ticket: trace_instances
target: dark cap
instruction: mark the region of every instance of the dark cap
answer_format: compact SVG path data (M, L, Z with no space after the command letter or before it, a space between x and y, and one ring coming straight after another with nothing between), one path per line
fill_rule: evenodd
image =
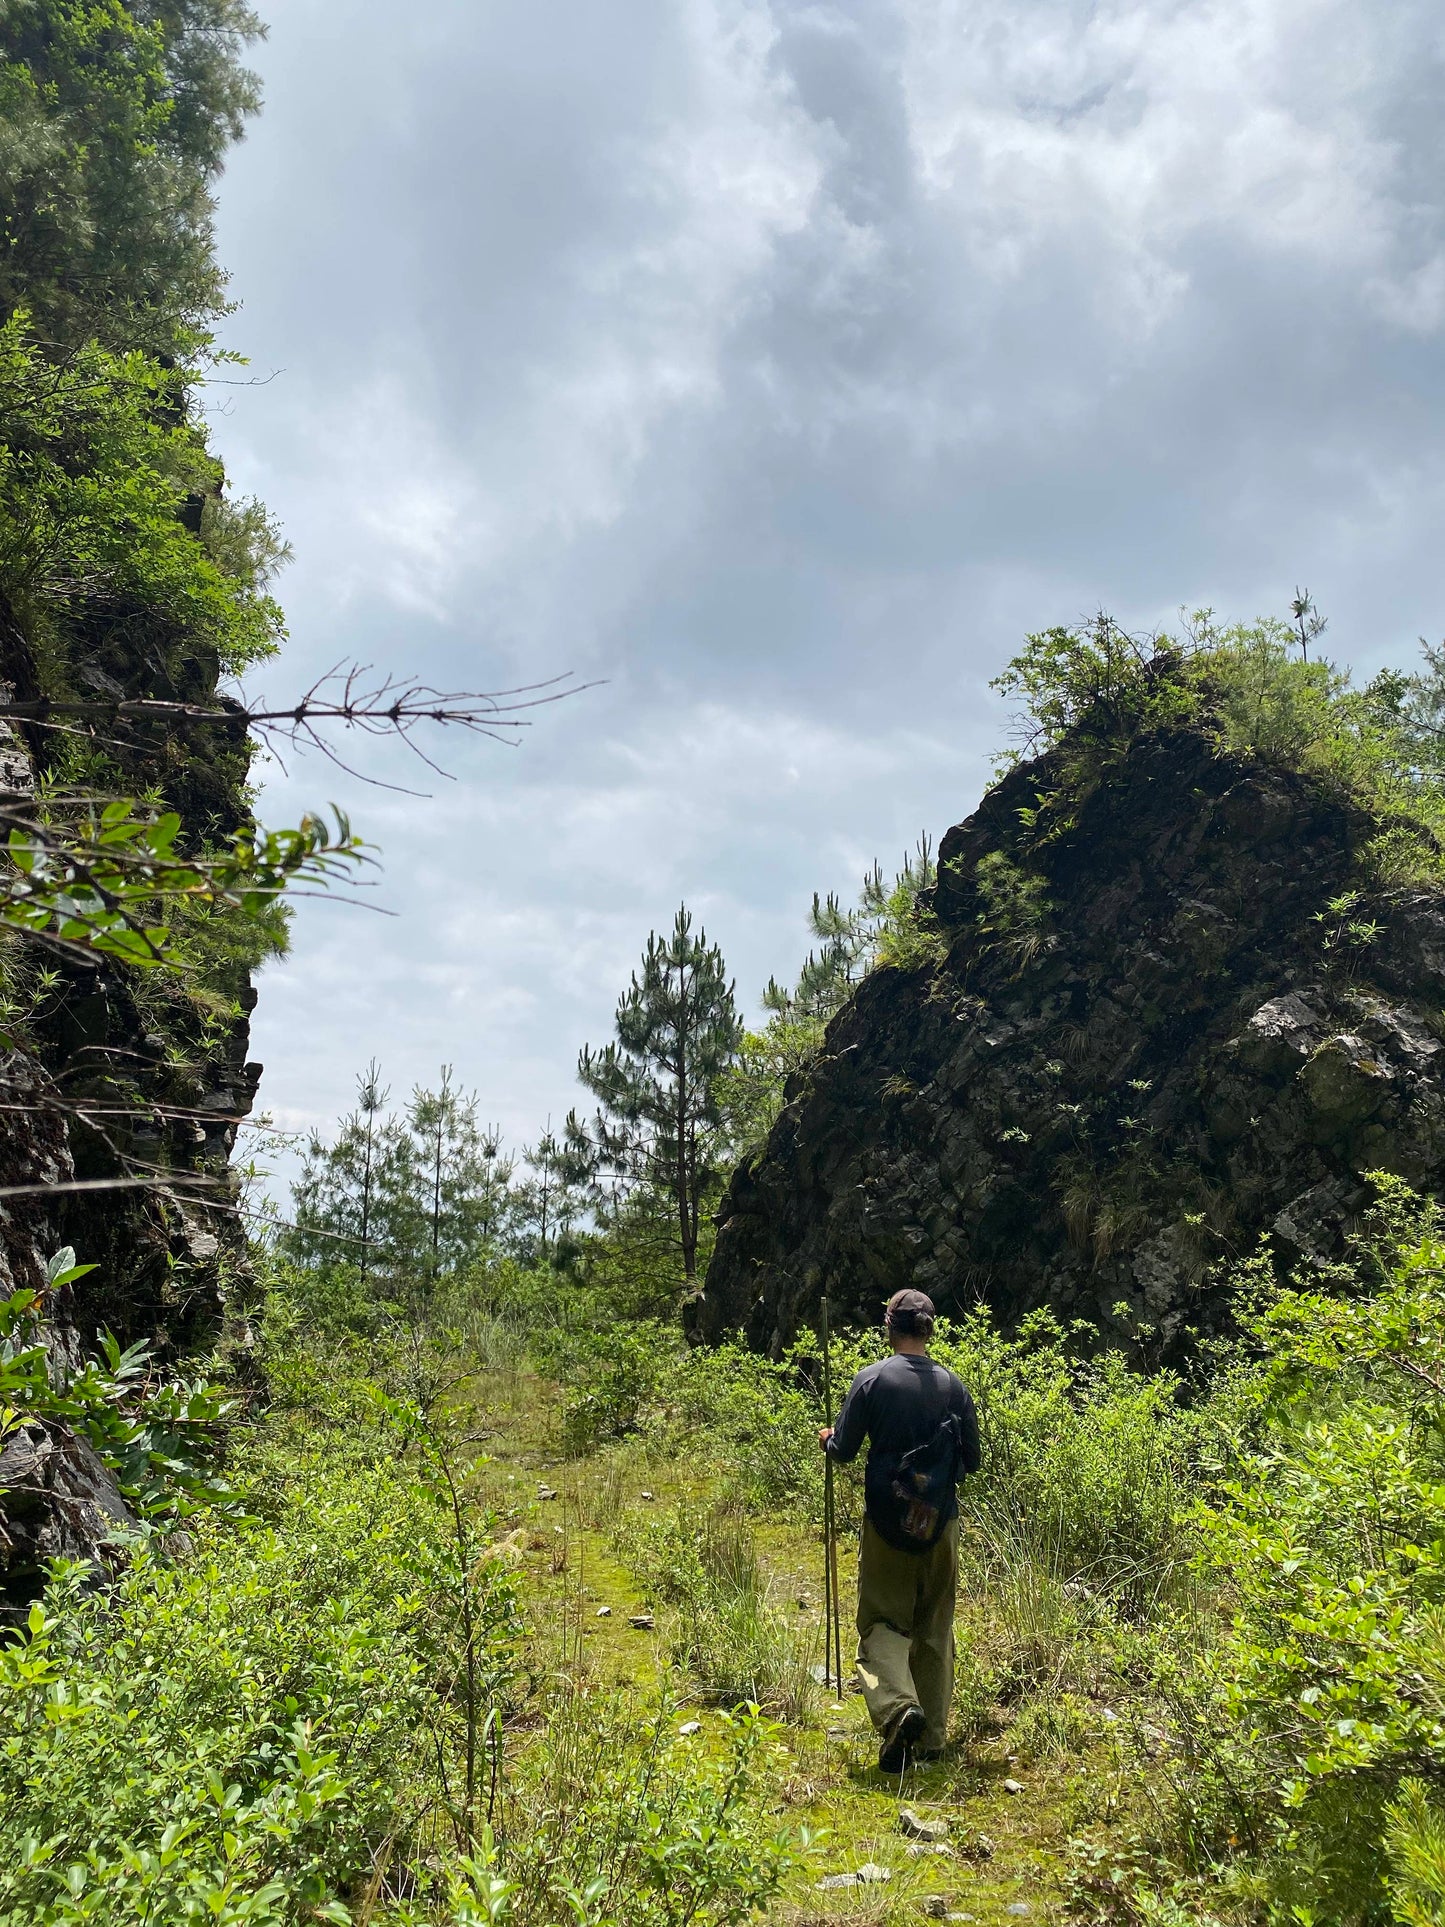
M919 1326L931 1326L935 1317L935 1308L932 1300L923 1292L913 1289L904 1289L895 1293L888 1302L885 1315L887 1323L895 1329L906 1334L916 1331Z

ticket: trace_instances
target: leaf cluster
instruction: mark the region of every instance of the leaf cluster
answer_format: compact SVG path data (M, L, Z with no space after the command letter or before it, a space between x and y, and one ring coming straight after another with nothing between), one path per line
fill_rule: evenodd
M41 1320L45 1297L95 1268L76 1264L68 1248L51 1261L45 1293L22 1289L0 1300L0 1439L28 1420L58 1421L85 1439L113 1471L121 1492L144 1522L175 1521L204 1506L236 1512L235 1493L217 1468L226 1423L235 1403L216 1383L161 1370L144 1341L122 1349L110 1333L100 1334L100 1355L87 1358L76 1371L63 1367L43 1341Z
M22 309L0 326L0 594L36 619L67 634L78 624L153 625L212 651L223 669L234 672L273 653L284 632L279 608L266 592L266 580L286 554L269 521L255 503L232 507L221 498L221 470L186 415L189 377L134 350L115 353L91 341L59 356L40 346Z
M186 965L185 913L233 910L261 925L284 892L299 885L326 887L364 859L364 847L339 811L333 824L308 814L297 828L269 832L253 825L238 831L222 852L187 851L180 815L120 799L104 804L86 797L53 797L42 814L24 816L0 806L0 825L11 823L5 848L8 864L0 873L0 922L58 944L140 966Z
M1132 636L1105 614L1082 626L1053 628L1032 635L993 686L1018 704L1014 726L1027 756L1052 752L1052 786L1026 825L1041 840L1071 819L1083 797L1140 736L1182 727L1198 730L1223 754L1253 759L1311 776L1375 821L1379 828L1362 850L1362 865L1372 881L1393 885L1439 880L1445 763L1445 653L1423 644L1423 667L1413 674L1388 669L1357 690L1346 671L1307 652L1310 630L1275 618L1223 627L1206 608L1185 619L1179 635Z
M48 340L73 347L96 339L115 349L141 346L174 359L192 350L224 303L224 279L211 256L211 184L227 147L260 103L257 79L242 64L243 49L263 31L253 10L238 0L10 0L0 15L0 293L0 317L28 305Z

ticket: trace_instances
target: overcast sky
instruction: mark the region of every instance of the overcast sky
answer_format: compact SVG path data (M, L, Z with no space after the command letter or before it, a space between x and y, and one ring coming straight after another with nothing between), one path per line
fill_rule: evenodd
M577 1047L600 1040L647 936L685 899L722 946L745 1006L802 960L812 890L852 891L874 856L892 864L924 827L936 836L975 806L1007 720L987 688L1025 632L1107 607L1132 627L1168 623L1181 603L1248 618L1313 590L1338 657L1366 669L1444 630L1445 388L1445 13L1435 0L838 0L284 0L258 58L268 103L221 183L219 243L240 306L226 333L267 385L215 391L218 440L236 488L264 496L296 548L280 586L293 640L257 686L287 696L343 656L473 689L570 672L606 683L541 716L518 750L453 737L434 745L454 780L421 779L425 801L361 787L312 757L266 780L266 821L335 799L382 852L381 915L303 904L289 960L265 972L254 1032L265 1106L288 1126L330 1128L373 1052L398 1097L447 1061L516 1142L577 1101ZM369 769L405 781L402 765L371 753Z

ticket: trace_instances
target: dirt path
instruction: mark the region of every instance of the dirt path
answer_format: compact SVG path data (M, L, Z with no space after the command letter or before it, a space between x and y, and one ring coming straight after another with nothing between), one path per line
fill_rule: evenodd
M876 1743L856 1691L837 1701L820 1689L804 1723L781 1725L773 1768L779 1822L825 1834L824 1842L770 1918L799 1927L904 1923L931 1917L1002 1927L1058 1915L1063 1839L1087 1810L1088 1794L1067 1775L1031 1767L1009 1753L1006 1731L890 1783L876 1771ZM667 1618L660 1610L650 1628L631 1623L647 1613L645 1598L613 1546L614 1529L628 1509L701 1504L709 1496L683 1468L614 1452L601 1459L566 1460L556 1452L555 1390L528 1376L486 1383L478 1397L479 1483L519 1561L538 1665L580 1669L600 1686L625 1686L648 1706L681 1689L667 1664ZM822 1656L821 1550L813 1534L781 1521L757 1529L758 1551L770 1597L815 1633L818 1661ZM901 1807L947 1826L946 1852L906 1839L899 1825ZM679 1723L698 1721L695 1744L705 1745L717 1711L682 1702L674 1714ZM847 1665L854 1587L844 1546L844 1652ZM835 1876L854 1876L856 1884L819 1885ZM865 1868L888 1875L856 1882Z

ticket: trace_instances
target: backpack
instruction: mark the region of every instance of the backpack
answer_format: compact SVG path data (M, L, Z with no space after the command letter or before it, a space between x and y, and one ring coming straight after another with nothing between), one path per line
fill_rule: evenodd
M879 1534L897 1550L922 1553L938 1542L947 1520L949 1502L956 1487L962 1442L958 1415L947 1409L952 1387L945 1378L942 1417L930 1437L902 1456L885 1490L876 1495L876 1507L869 1510Z

